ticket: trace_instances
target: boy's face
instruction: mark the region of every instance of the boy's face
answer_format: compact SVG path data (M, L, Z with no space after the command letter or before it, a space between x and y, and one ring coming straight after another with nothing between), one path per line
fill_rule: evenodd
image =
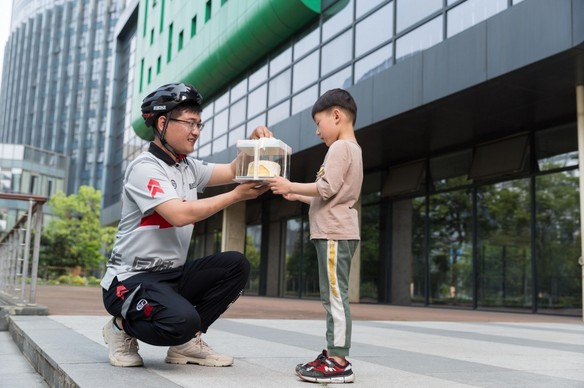
M336 109L332 109L321 112L319 112L314 115L314 119L316 126L316 135L329 147L334 141L338 140L339 130L338 124L340 119L340 112Z

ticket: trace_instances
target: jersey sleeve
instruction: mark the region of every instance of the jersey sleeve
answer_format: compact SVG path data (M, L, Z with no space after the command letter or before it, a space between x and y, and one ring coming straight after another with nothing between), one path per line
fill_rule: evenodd
M125 189L130 198L134 201L143 214L147 214L158 205L172 199L179 199L178 194L170 179L162 166L152 161L145 160L135 164L126 176Z
M189 158L188 161L193 170L194 177L196 186L198 192L203 192L209 181L211 177L213 169L215 164L206 162L193 158Z

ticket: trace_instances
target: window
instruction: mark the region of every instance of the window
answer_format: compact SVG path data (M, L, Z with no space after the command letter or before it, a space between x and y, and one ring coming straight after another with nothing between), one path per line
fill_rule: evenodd
M313 83L317 81L318 77L318 63L319 59L318 54L318 50L313 53L295 64L293 70L293 92L296 92Z
M184 31L181 31L178 36L178 51L181 51L183 47Z
M156 74L160 74L161 68L161 57L160 55L157 59L157 67Z
M450 37L472 26L477 24L493 15L502 11L507 8L507 0L469 0L448 11L447 18L447 37Z
M355 69L354 73L355 83L362 81L392 66L393 62L392 52L393 44L389 44L372 53L355 63Z
M415 29L397 40L396 47L396 60L398 60L416 53L432 46L442 41L443 35L443 17L440 16Z
M520 135L483 144L475 147L469 177L474 180L477 179L485 179L520 173L529 170L528 156L529 146L528 135Z
M328 73L350 61L352 57L352 31L347 31L322 47L321 76Z
M173 26L172 22L169 26L168 36L167 55L167 63L170 62L172 55L172 42L173 30Z
M397 0L397 31L398 33L429 16L442 8L443 0Z
M212 1L210 0L208 0L205 5L205 22L207 22L210 20L212 12Z
M196 35L197 27L197 16L195 15L191 20L191 32L190 34L191 38L195 36Z
M390 3L363 20L356 25L355 52L355 56L358 57L385 42L391 38L393 33L393 4Z

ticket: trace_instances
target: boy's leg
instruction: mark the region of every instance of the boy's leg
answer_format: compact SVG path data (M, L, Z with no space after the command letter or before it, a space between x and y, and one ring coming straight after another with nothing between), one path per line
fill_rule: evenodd
M317 251L319 270L319 283L321 300L327 313L326 335L328 351L328 356L339 356L343 358L348 356L351 343L352 323L349 301L349 275L352 258L358 245L358 240L314 240Z

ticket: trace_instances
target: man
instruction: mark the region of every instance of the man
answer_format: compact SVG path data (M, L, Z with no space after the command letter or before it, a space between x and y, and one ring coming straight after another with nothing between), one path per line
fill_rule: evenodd
M147 126L152 127L155 135L149 149L130 163L125 173L122 197L122 213L112 253L102 282L104 306L113 317L104 327L103 335L109 349L109 359L112 366L143 366L143 359L138 353L137 339L156 346L169 346L165 362L179 364L191 363L208 366L229 366L234 362L232 357L217 353L201 339L201 335L241 294L249 276L249 262L240 252L223 252L195 260L186 259L194 224L237 202L255 198L268 190L267 186L259 187L252 182L238 185L233 190L208 198L198 199L196 194L206 187L233 183L235 175L235 160L228 164L211 164L185 156L191 153L204 125L201 120L202 97L192 85L175 83L162 86L146 97L142 105L142 114ZM250 138L271 137L271 132L265 127L257 127Z

